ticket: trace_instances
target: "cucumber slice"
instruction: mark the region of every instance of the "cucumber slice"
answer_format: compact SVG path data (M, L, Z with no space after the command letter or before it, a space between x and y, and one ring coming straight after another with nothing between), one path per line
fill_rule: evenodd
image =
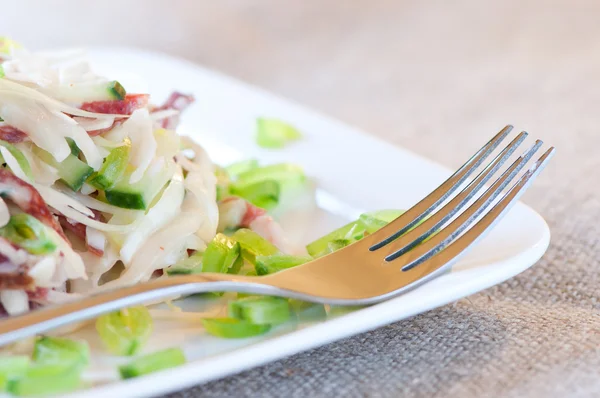
M61 178L61 181L74 191L79 191L89 176L93 173L93 169L85 163L73 155L69 155L64 161L60 163L60 167L58 169L58 173Z
M119 100L124 100L126 93L126 91L122 85L117 81L88 84L77 84L63 85L51 88L51 94L56 98L66 102L87 102L96 101Z
M131 171L127 170L112 188L105 192L106 200L111 204L123 208L138 210L146 210L150 205L158 193L162 190L173 174L173 168L166 166L160 171L153 173L146 173L141 180L133 184L129 182L131 175Z
M71 154L63 161L59 163L54 159L52 155L36 146L33 149L34 153L43 161L53 167L56 168L61 181L74 191L78 191L83 185L83 184L93 172L93 169L75 155L73 153L78 151L78 148L74 151L71 145Z
M140 357L129 364L118 367L120 374L123 379L133 378L154 372L178 366L186 363L186 359L181 349L177 348L172 348L153 353Z
M88 181L92 185L97 188L103 190L108 190L112 188L123 175L127 167L131 147L131 143L129 139L127 139L125 145L117 147L111 150L109 154L105 159L99 171L92 174Z

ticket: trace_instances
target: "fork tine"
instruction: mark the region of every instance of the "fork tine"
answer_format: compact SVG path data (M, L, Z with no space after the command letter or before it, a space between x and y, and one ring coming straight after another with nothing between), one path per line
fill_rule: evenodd
M412 249L425 240L440 228L464 207L485 185L508 159L520 145L527 136L527 132L522 132L512 140L474 180L442 208L425 221L397 239L388 246L390 254L386 259L390 261L402 255L406 252ZM526 163L534 155L533 147L542 145L539 141L521 155Z
M417 262L422 262L420 257L402 269L408 273L414 273L409 280L419 281L422 276L433 275L435 271L442 267L450 267L469 251L467 250L474 246L481 239L486 236L495 225L512 207L544 168L555 153L555 148L551 147L535 163L510 189L496 205L471 228L440 251L436 251L433 255L428 257L422 266L417 267L412 263Z
M476 221L479 216L485 211L502 192L527 163L531 156L521 156L470 206L454 220L436 234L428 241L406 254L411 259L406 259L403 269L405 271L422 263L445 248L472 224ZM392 261L398 257L393 254L386 256L386 261ZM528 153L534 152L539 149L539 145L534 145Z
M374 251L386 245L405 233L436 209L442 203L467 179L506 137L514 126L507 125L487 143L480 149L462 166L442 184L427 196L399 217L380 230L391 235L368 249Z

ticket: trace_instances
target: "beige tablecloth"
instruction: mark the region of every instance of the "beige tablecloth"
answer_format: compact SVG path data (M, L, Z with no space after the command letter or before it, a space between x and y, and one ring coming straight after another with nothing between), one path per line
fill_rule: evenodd
M167 51L216 68L299 101L450 166L457 166L483 139L509 122L558 147L558 154L524 199L546 218L554 234L550 250L536 266L501 285L446 307L370 332L231 377L172 395L176 397L314 397L337 396L376 397L600 397L600 226L600 185L598 181L600 130L600 3L594 0L554 1L397 1L391 0L339 1L167 1L109 0L93 6L81 27L66 24L93 3L63 0L15 2L0 15L0 25L22 40L42 46L53 44L132 44ZM34 5L41 12L17 23L15 17ZM46 23L55 25L42 35L33 28Z

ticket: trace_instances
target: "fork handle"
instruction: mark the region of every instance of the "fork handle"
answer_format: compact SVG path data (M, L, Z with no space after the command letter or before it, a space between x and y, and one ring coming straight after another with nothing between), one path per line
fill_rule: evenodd
M19 315L10 317L0 321L0 347L26 337L45 332L51 329L96 317L103 314L134 305L142 304L177 296L197 293L221 291L240 291L259 294L272 294L275 289L281 294L281 290L273 287L258 283L248 277L224 274L207 274L188 276L176 276L107 291L94 295L56 305L46 307Z

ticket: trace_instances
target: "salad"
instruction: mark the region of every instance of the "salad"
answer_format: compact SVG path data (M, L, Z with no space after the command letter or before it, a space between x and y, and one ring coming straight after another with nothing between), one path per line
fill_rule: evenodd
M293 267L337 250L379 229L401 213L394 210L369 213L298 250L289 243L271 212L284 202L285 193L305 189L307 180L301 167L293 164L262 165L255 159L220 166L214 165L201 145L176 133L180 114L195 102L192 95L175 91L161 104L155 104L148 93L130 92L118 82L95 74L82 51L30 52L8 38L0 38L0 316L13 316L50 304L60 303L106 290L179 274L211 272L263 275ZM86 342L42 335L35 340L32 355L0 355L0 388L18 395L55 394L81 386L81 374L90 359ZM306 314L325 315L323 306L275 297L233 295L225 317L201 319L205 332L224 338L242 338L265 333L274 326ZM96 328L108 352L121 356L137 355L152 331L152 317L147 307L140 306L108 314L95 320ZM177 347L136 358L119 369L122 378L134 377L186 362L183 353ZM275 150L303 137L292 125L273 118L258 118L256 144Z

